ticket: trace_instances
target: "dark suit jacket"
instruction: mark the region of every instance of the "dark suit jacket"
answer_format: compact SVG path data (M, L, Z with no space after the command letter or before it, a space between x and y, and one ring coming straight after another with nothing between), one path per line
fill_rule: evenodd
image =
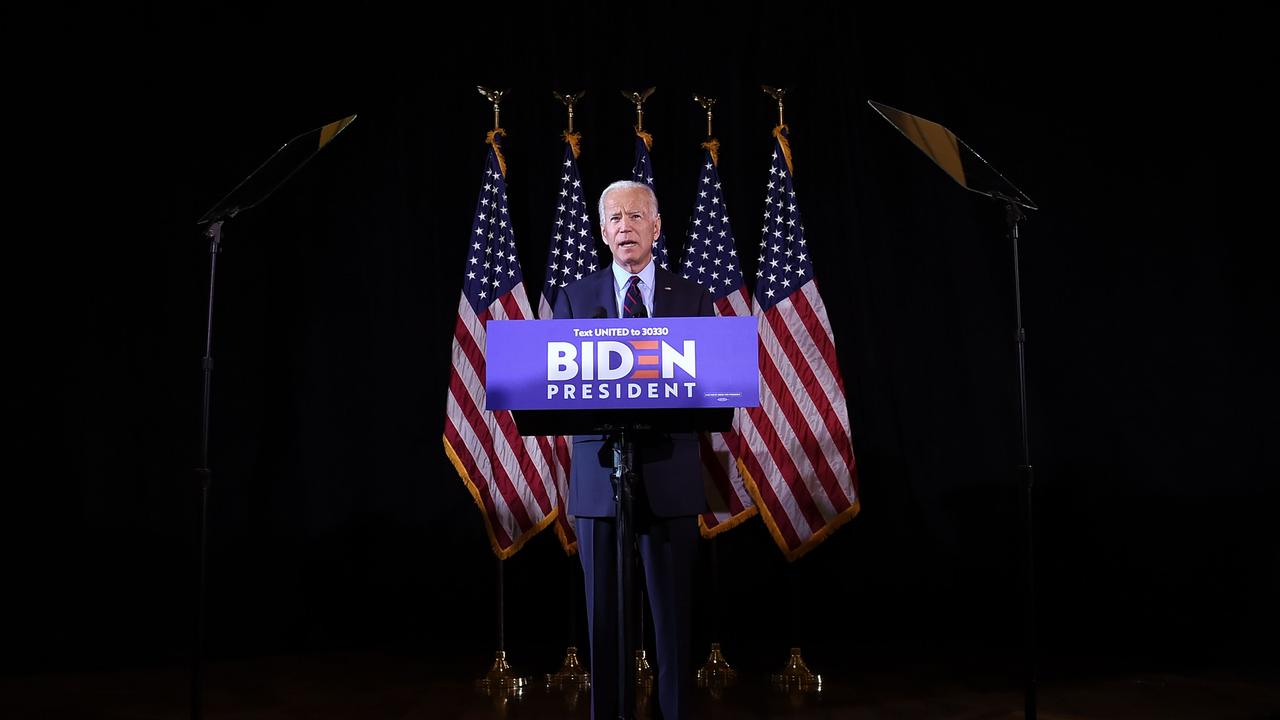
M697 435L685 434L655 434L639 439L636 456L640 466L641 497L647 498L649 509L655 517L673 517L697 515L707 508L702 480ZM575 517L613 517L616 510L610 478L611 469L598 458L604 439L599 436L575 436L569 489L568 512ZM607 317L618 318L613 269L607 267L563 288L556 299L553 310L555 319L600 317L599 309L603 308ZM653 317L715 316L711 297L702 286L655 266Z

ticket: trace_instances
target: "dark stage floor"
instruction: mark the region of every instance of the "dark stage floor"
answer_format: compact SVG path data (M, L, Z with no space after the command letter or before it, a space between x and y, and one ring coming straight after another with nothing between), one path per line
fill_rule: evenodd
M488 668L470 659L451 666L385 653L352 653L279 657L211 662L207 669L205 718L246 720L289 718L343 719L358 718L588 718L588 696L549 691L535 682L521 697L498 703L475 690L473 679ZM696 694L696 718L875 718L951 720L1022 718L1022 694L1015 678L974 663L899 663L873 670L825 672L822 693L790 697L769 689L766 672L741 671L739 681L716 699L704 690ZM1131 670L1096 670L1087 662L1045 678L1040 693L1040 717L1050 720L1116 719L1211 720L1280 718L1280 672L1273 669L1135 672ZM113 720L156 720L188 717L188 673L183 667L70 673L13 675L0 678L0 718L99 718ZM531 672L515 658L516 670Z

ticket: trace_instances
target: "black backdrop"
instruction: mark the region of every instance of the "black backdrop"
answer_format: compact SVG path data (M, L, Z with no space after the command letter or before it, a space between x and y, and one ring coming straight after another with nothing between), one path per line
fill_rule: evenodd
M1225 142L1242 129L1206 99L1228 100L1240 61L1228 36L1248 18L1007 17L809 6L751 13L698 5L606 10L587 4L447 19L433 11L291 10L228 2L184 9L71 10L46 28L77 61L43 60L63 73L56 104L38 106L34 123L57 134L29 176L51 203L13 275L15 356L31 362L9 393L18 418L6 506L11 603L4 658L8 670L178 662L191 636L193 491L208 255L194 220L288 136L354 112L361 117L270 201L226 225L216 307L209 610L211 656L376 648L435 658L463 656L478 673L493 647L494 563L479 516L440 445L451 332L491 112L474 85L513 88L504 108L511 213L531 296L542 278L565 114L550 92L588 89L577 118L588 195L630 171L633 111L617 90L658 86L645 114L668 237L679 248L695 185L704 121L692 93L716 95L722 178L746 272L752 276L775 107L758 85L786 86L797 190L848 391L863 513L798 563L786 564L757 519L721 538L720 599L701 587L699 643L716 627L732 661L773 668L796 643L818 669L890 653L1016 657L1019 624L1016 388L1011 260L998 209L956 186L865 105L872 98L947 124L1043 206L1021 228L1033 457L1037 467L1041 637L1049 658L1078 655L1205 664L1259 657L1277 639L1280 559L1275 538L1274 368L1262 349L1277 305L1261 235L1225 231ZM572 630L577 574L547 531L507 563L507 649L528 670L552 669Z

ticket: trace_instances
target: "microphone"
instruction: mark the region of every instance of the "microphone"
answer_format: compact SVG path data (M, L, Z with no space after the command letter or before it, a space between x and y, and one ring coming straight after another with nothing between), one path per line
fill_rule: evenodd
M609 317L606 310L603 306L598 306L591 316L591 319L603 319Z

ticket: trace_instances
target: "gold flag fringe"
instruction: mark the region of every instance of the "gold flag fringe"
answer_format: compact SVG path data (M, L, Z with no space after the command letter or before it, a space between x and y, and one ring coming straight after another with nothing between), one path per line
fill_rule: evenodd
M787 136L788 126L784 124L780 124L774 128L773 135L779 143L782 149L789 173L794 176L794 171L789 143Z
M745 521L759 514L756 506L753 505L746 508L741 512L714 526L710 527L706 524L705 515L699 515L698 518L699 527L701 536L706 539L712 539L720 534L736 527Z
M788 562L794 562L825 540L839 528L857 515L861 509L860 498L856 497L851 505L843 511L827 521L826 525L798 547L793 550L789 550L784 536L764 503L755 479L751 475L740 458L738 464L744 483L769 531Z
M578 553L578 543L576 539L571 540L561 525L558 523L554 524L555 532L559 539L566 556L572 556Z
M718 166L718 152L720 145L719 141L713 138L703 143L702 142L701 147L709 151L714 165Z
M492 146L497 158L504 178L506 174L506 168L505 159L501 151L498 136L505 137L506 133L504 129L500 128L496 128L486 133L486 143Z
M507 548L501 548L480 490L466 471L465 466L451 445L447 436L442 436L445 451L480 511L492 550L500 560L507 560L523 547L525 543L546 527L554 522L560 509L555 508L523 535L517 539Z
M570 145L574 159L578 159L580 152L581 133L564 131L562 134L563 139Z

